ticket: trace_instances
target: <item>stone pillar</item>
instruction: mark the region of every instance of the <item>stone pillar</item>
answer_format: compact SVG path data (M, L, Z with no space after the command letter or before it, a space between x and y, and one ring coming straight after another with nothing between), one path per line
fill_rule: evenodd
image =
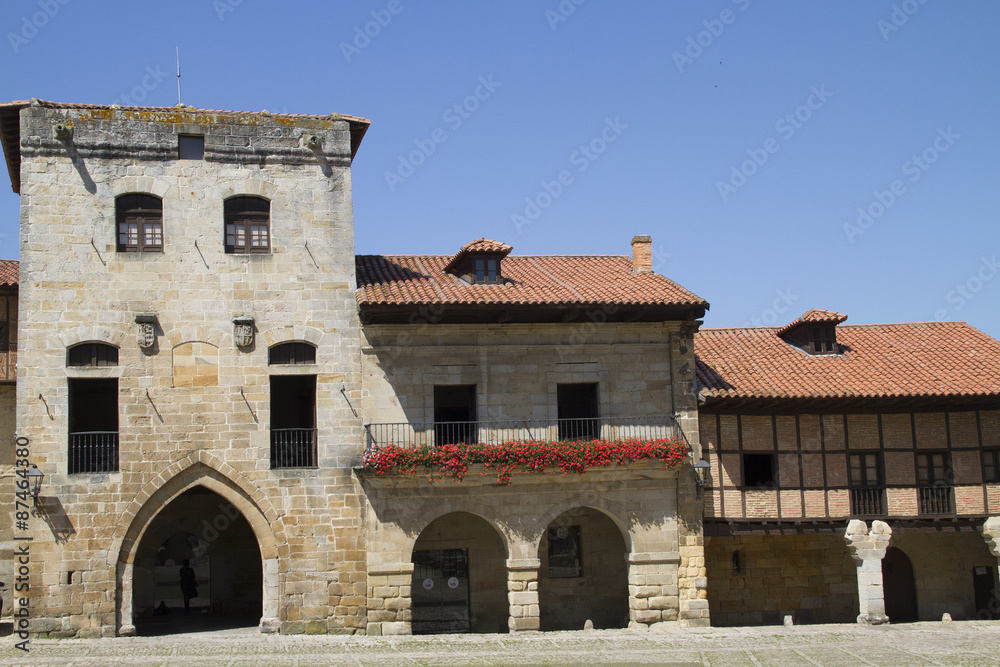
M510 632L531 631L540 631L540 615L538 591L538 571L541 565L541 560L537 558L507 559L509 615L508 624Z
M262 616L258 626L261 633L276 633L280 630L279 611L279 562L277 558L267 558L262 561Z
M882 572L882 561L891 539L891 528L884 521L873 521L870 532L866 523L859 520L850 520L844 536L850 553L857 565L857 573L859 596L859 610L858 623L864 625L875 625L887 623L890 619L885 612L884 592Z
M629 628L651 627L659 623L678 620L680 609L678 579L678 564L680 557L677 552L657 553L636 552L628 555L629 571L628 577L629 587ZM697 606L701 604L696 600L689 600ZM707 599L704 605L707 612Z
M117 567L119 606L119 620L118 635L123 636L136 636L133 615L133 564L118 562Z
M992 554L1000 560L1000 517L994 516L988 518L980 529Z
M412 635L412 614L411 585L414 565L410 562L397 564L381 565L378 570L368 571L367 594L367 634L376 636L383 635Z

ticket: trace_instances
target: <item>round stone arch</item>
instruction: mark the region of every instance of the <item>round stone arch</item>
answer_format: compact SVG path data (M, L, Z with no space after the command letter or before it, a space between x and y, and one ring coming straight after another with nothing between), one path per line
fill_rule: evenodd
M224 182L218 185L210 195L216 199L220 206L223 201L235 196L258 196L273 202L279 192L279 188L268 181L254 178L249 178L244 180Z
M319 348L321 345L324 334L320 329L301 325L292 325L263 331L258 333L267 348L269 348L277 344L300 341L309 343Z
M126 176L126 177L115 179L111 184L111 193L114 198L127 194L151 194L161 199L165 199L170 191L171 185L166 181L148 176Z
M580 630L590 623L597 629L627 628L630 618L629 561L632 550L632 537L614 512L603 502L587 502L592 499L575 498L562 501L543 516L544 525L538 536L535 554L539 568L537 582L539 616L538 621L540 630Z
M183 493L196 486L201 486L215 493L234 506L248 522L260 549L263 573L261 632L275 632L279 629L278 611L280 562L287 559L289 554L282 523L262 492L229 465L202 451L174 463L144 487L128 507L116 529L109 552L109 563L116 571L118 635L129 636L136 634L132 621L133 603L133 567L137 551L146 530L162 509Z
M181 344L195 342L204 342L209 343L220 349L226 344L227 338L232 344L232 324L227 328L221 326L185 326L164 331L163 335L171 350Z
M568 498L554 504L543 514L539 515L538 523L533 526L531 537L527 542L526 547L527 558L535 558L539 547L549 525L561 515L571 510L579 508L594 510L604 515L618 528L626 547L626 552L631 553L633 549L633 535L621 518L626 515L625 509L617 503L591 497L586 499L580 498Z
M53 348L60 344L64 350L79 344L93 342L106 343L114 346L122 350L130 340L134 340L134 336L131 337L123 331L113 329L105 326L87 325L82 325L63 331L57 337L49 339Z

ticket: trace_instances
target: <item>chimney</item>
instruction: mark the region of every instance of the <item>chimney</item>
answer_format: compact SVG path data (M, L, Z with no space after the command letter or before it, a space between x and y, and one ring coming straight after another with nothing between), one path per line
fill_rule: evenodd
M631 240L633 261L633 271L636 273L652 273L651 241L651 237L647 235L637 235Z

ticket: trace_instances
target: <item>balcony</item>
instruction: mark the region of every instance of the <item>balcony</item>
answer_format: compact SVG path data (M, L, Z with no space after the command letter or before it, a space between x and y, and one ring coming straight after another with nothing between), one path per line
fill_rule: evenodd
M866 488L854 488L850 490L851 497L851 512L852 516L884 516L886 507L885 500L885 489L881 487L868 487Z
M395 445L406 448L432 447L446 444L475 443L496 445L511 441L619 440L624 439L665 439L682 435L675 421L669 416L633 417L541 420L499 420L456 422L376 423L366 424L366 451L375 446Z
M934 486L922 487L918 488L919 513L922 515L947 514L954 514L954 487L947 485L936 485Z
M69 474L84 473L115 472L119 469L118 449L119 444L117 431L91 431L70 433L69 452Z
M285 429L271 429L270 458L272 469L317 467L316 435L317 428L287 428Z

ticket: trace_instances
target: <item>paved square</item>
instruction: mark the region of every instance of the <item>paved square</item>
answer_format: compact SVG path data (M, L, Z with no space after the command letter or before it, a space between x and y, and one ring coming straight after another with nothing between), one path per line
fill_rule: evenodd
M638 664L727 666L792 665L815 666L979 665L992 667L1000 662L1000 621L971 621L948 623L929 622L892 626L821 625L788 627L717 628L663 632L608 631L531 633L512 635L449 635L397 637L262 635L252 628L154 637L100 639L32 640L28 654L13 648L13 639L7 636L0 651L0 665L62 666L197 665L542 665Z

